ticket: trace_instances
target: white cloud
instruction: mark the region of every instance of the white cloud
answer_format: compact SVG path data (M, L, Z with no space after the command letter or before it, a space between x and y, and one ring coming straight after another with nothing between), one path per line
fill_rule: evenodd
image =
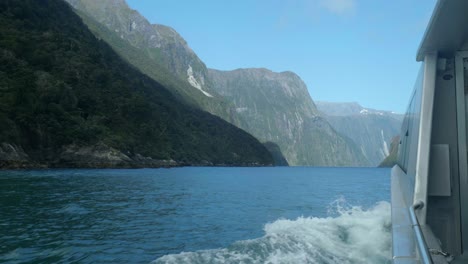
M354 14L356 6L356 4L355 0L320 0L320 5L325 8L329 11L335 14L340 15L345 15Z

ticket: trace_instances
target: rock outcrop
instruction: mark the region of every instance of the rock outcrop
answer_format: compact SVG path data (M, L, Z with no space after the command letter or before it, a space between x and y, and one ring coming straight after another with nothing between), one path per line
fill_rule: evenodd
M131 155L130 153L125 154L114 148L108 146L102 143L100 143L90 146L78 146L74 144L70 145L64 147L62 152L58 156L56 160L48 166L57 167L92 168L115 168L144 167L170 167L179 166L181 165L173 160L157 160L138 154Z
M0 168L18 169L23 168L27 168L37 164L32 163L28 155L24 151L21 147L14 144L4 142L0 144Z

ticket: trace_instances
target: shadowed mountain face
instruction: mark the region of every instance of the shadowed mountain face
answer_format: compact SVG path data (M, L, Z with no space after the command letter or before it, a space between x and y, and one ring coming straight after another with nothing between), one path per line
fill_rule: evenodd
M221 71L210 69L210 76L218 93L235 106L237 112L247 123L243 128L258 138L262 141L271 141L278 144L290 165L341 166L349 166L366 165L366 161L361 152L352 142L338 134L319 113L307 90L306 86L299 76L291 72L276 73L266 69L240 69L232 71Z
M252 136L217 117L180 102L164 86L143 74L123 60L104 42L95 37L66 3L60 0L1 0L0 5L0 92L0 166L15 166L15 162L77 167L159 166L158 160L174 160L183 164L214 164L237 165L272 164L273 160L266 148Z
M95 34L106 41L123 57L147 75L168 87L175 95L200 108L216 115L249 132L263 142L271 141L278 145L290 165L355 166L368 164L361 152L352 142L336 133L317 111L305 85L299 77L292 72L274 73L265 69L247 69L229 72L222 72L207 69L205 65L190 48L185 40L170 27L151 24L136 11L130 9L124 0L67 0L74 7Z
M390 153L390 146L393 137L399 134L402 120L402 115L397 114L389 111L382 111L363 107L356 103L341 103L317 102L317 107L326 117L326 118L337 131L353 140L361 149L365 156L370 162L370 166L378 166Z
M267 148L272 155L272 156L274 160L274 164L277 166L289 166L288 162L287 161L283 155L280 148L279 147L276 143L270 142L265 142L263 145Z

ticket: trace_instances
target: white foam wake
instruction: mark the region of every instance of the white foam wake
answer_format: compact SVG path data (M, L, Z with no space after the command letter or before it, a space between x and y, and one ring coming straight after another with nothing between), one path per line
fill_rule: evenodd
M192 252L183 252L179 254L167 255L157 259L152 263L253 263L312 263L323 264L370 263L374 264L381 263L390 263L391 253L391 240L390 205L387 201L379 203L369 210L365 210L357 206L344 207L342 201L337 201L333 207L336 217L319 218L315 217L301 217L295 220L280 220L264 225L265 235L260 238L236 242L227 248Z

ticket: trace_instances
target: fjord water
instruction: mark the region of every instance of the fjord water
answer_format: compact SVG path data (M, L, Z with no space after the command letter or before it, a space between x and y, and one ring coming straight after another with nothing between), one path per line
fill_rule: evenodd
M169 169L5 171L0 173L0 263L178 263L389 263L391 248L389 191L389 170L372 168L321 168L299 167L243 168L188 168Z

